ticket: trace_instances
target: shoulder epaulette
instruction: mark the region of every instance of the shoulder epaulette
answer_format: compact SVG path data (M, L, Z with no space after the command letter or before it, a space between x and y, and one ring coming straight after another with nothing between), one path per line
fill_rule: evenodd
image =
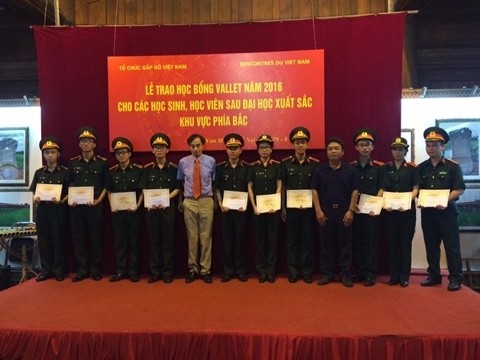
M270 159L270 163L276 164L280 164L280 162L276 160L272 159Z
M61 165L60 164L60 168L63 170L68 170L68 167Z
M137 168L142 169L143 167L143 166L139 164L134 163L131 165Z
M223 162L217 163L217 167L222 166L224 166L226 163L226 161L221 161Z
M294 157L292 156L288 156L284 158L281 160L283 162L289 160L290 160Z
M458 164L460 163L455 160L448 158L446 158L444 159L455 164L460 165Z
M373 163L376 165L380 166L384 166L385 164L386 163L377 160L373 160Z
M107 157L106 159L105 157L98 155L95 156L104 161L107 161Z
M81 156L79 155L74 157L73 157L69 160L80 160L81 158Z
M146 164L142 167L144 168L153 167L154 163L155 162L151 162Z
M241 162L243 165L250 166L250 163L246 161L242 160Z
M258 165L260 164L260 160L257 160L251 163L250 164L251 166Z
M176 163L170 162L169 161L169 165L175 168L178 168L178 165Z
M349 163L349 164L355 166L357 163L357 161L355 160L350 162Z
M416 168L417 168L417 164L413 162L407 162L408 165L413 167Z
M117 169L119 165L117 164L109 168L109 170L116 170Z
M385 166L393 166L394 162L393 161L389 161L391 162L385 163Z
M40 168L36 169L36 171L41 170L45 170L46 169L46 165L41 166Z
M314 157L309 157L311 156L307 157L310 159L308 160L312 160L311 161L319 163L320 161L320 160Z

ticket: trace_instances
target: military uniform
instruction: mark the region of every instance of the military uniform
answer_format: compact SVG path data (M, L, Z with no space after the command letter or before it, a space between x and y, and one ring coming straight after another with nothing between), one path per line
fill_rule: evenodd
M222 228L223 260L224 274L222 278L224 282L237 275L241 281L246 281L247 271L246 237L247 221L246 208L242 211L230 210L222 213ZM218 164L216 168L217 190L220 194L220 198L223 199L224 191L228 191L247 192L247 177L249 164L239 159L234 168L229 159ZM233 133L224 136L224 143L227 149L231 148L236 149L241 148L244 144L243 138L238 134Z
M37 205L36 218L36 223L39 251L43 278L39 277L40 281L52 276L55 276L59 280L63 280L65 271L65 236L66 224L68 216L68 207L66 202L55 203L50 201L42 201ZM68 175L67 168L59 165L51 172L46 165L36 170L29 190L35 193L38 184L51 184L62 185L61 198L56 200L60 201L66 197L68 189ZM42 151L50 149L57 149L61 152L61 145L59 140L53 137L45 137L40 142L40 148Z
M151 275L150 282L153 282L162 277L169 283L174 275L174 238L175 232L176 198L170 198L170 207L165 207L161 209L149 209L146 213L146 221L149 240L149 266ZM161 168L155 161L144 165L140 186L141 189L168 189L170 193L176 189L180 189L181 185L177 178L177 165L171 162L166 162ZM150 143L152 147L158 144L170 147L170 139L165 134L159 133L152 136Z
M82 205L78 205L71 208L71 218L75 256L78 266L78 271L76 279L81 280L90 274L94 279L100 279L102 263L102 234L103 212L103 201L95 206ZM108 177L108 167L106 158L96 155L87 161L81 155L70 159L68 167L69 181L71 187L82 186L93 186L94 192L94 199L97 199L106 188ZM87 128L80 129L79 140L85 137L92 137L96 139L93 129ZM90 237L90 242L91 256L89 257L86 250L86 242L88 237Z
M134 211L126 210L117 211L112 213L112 220L115 243L115 249L117 273L109 279L114 282L128 275L133 282L138 282L139 266L140 239L142 210L140 208ZM109 170L109 177L107 189L109 193L136 192L137 204L141 191L139 184L142 171L142 166L130 162L124 170L119 164L112 166ZM130 152L134 150L131 143L128 139L123 138L115 138L112 143L113 150L125 149Z
M257 271L260 275L260 279L264 281L265 277L270 279L273 283L276 274L277 260L278 226L280 217L280 213L277 211L273 213L265 213L254 216L254 220L257 244L256 245L256 257L255 262ZM281 167L278 161L270 159L265 167L260 159L251 164L247 177L248 182L253 184L254 196L261 195L275 194L277 190L277 180L281 180ZM270 145L274 144L272 139L267 135L269 140L266 140ZM257 141L258 144L265 140Z
M458 290L463 280L458 223L458 212L455 201L450 201L446 209L441 210L436 208L422 208L421 212L422 216L421 221L424 237L427 255L429 279L421 284L424 286L434 285L441 282L440 261L440 246L442 239L444 245L449 273L450 284L455 286L449 286L449 290ZM447 189L451 190L460 189L465 189L465 185L462 172L459 164L442 156L441 160L434 166L430 158L419 165L418 169L421 179L420 189L427 189L431 190L442 189ZM448 142L448 135L444 130L437 127L427 128L424 134L425 141L441 141L443 144Z
M412 201L410 210L400 211L382 211L382 218L384 222L388 245L388 267L390 274L390 284L393 285L399 282L403 286L408 285L411 268L412 246L412 240L414 235L416 222L416 211L414 198ZM420 177L417 168L415 164L404 161L398 169L393 161L384 166L390 182L390 185L383 190L390 192L412 192L414 188L419 186L420 182ZM403 138L397 138L391 143L391 148L396 147L400 147L408 149L407 141Z
M295 282L298 278L302 277L310 283L314 267L314 240L316 229L315 213L313 207L304 209L290 208L286 208L286 232L287 254L287 264L290 282ZM313 173L319 162L319 160L312 157L305 156L304 162L300 162L296 156L290 156L282 160L282 188L287 192L290 190L300 190L311 189L311 185ZM297 127L290 132L289 139L293 143L296 139L310 141L310 134L307 128L301 127Z

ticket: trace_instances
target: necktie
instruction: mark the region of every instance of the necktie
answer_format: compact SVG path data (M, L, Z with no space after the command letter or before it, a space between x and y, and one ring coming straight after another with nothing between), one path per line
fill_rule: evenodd
M193 195L194 199L198 199L201 196L202 192L202 188L200 172L200 162L197 158L194 163L193 182Z

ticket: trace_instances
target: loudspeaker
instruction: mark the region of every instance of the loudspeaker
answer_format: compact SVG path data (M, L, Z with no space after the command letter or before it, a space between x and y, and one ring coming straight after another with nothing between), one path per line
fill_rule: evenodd
M25 246L26 252L26 262L31 262L33 258L33 253L35 244L35 240L30 237L17 237L10 240L10 251L8 255L8 260L11 262L22 262L22 247Z

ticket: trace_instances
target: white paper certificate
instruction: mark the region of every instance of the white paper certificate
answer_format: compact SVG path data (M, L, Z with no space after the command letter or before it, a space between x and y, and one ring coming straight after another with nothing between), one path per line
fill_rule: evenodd
M143 189L144 199L144 207L150 209L154 206L160 207L158 206L169 207L170 205L170 189Z
M383 196L384 200L383 208L387 209L390 208L393 210L397 210L401 208L404 210L411 210L412 192L383 192Z
M383 197L371 196L372 195L362 194L361 193L358 206L360 210L360 213L366 214L370 214L372 211L374 215L379 215L381 211L383 204Z
M260 213L267 213L271 211L271 210L275 211L280 210L281 206L281 194L279 193L274 193L276 194L262 195L257 195L256 197L256 201L257 211Z
M439 205L446 207L448 206L448 198L450 193L450 189L433 190L429 190L421 189L419 193L419 198L418 205L424 207L436 207Z
M36 187L34 198L40 198L41 201L50 201L54 198L58 201L62 200L61 199L62 185L60 184L37 184Z
M312 189L305 189L303 190L286 190L286 196L287 208L312 208Z
M120 192L116 193L110 193L109 200L110 198L110 206L112 211L135 210L137 205L136 194L135 192Z
M231 191L225 190L223 194L223 197L222 206L227 208L231 210L237 210L241 209L246 210L247 208L248 196L248 192Z
M78 205L93 203L94 199L94 187L92 186L80 186L78 187L69 187L68 194L68 204L71 205L75 203Z

